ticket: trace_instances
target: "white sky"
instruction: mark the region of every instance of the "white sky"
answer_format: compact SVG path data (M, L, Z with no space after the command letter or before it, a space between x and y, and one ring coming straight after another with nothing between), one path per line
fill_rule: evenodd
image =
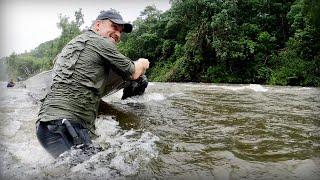
M170 8L169 0L86 0L54 0L50 1L42 0L0 0L0 57L9 56L12 52L21 53L33 49L42 43L60 36L60 31L57 27L57 23L59 20L59 14L65 15L71 18L69 19L74 21L74 12L80 8L82 8L85 24L81 27L90 26L92 21L96 18L101 10L108 10L111 8L118 10L125 21L134 21L140 14L147 5L155 5L160 10L165 11Z

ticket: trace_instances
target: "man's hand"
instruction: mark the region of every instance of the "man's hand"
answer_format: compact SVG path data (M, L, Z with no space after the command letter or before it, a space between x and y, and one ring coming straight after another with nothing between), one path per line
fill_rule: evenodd
M135 66L135 70L133 74L132 75L132 79L135 80L139 78L139 77L145 73L145 72L149 67L149 60L144 58L139 58L138 60L134 62Z

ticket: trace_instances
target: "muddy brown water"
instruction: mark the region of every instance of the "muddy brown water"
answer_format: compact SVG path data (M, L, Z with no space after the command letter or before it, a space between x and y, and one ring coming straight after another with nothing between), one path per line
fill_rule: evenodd
M0 89L0 131L1 179L153 179L308 179L320 179L320 88L287 87L252 85L207 84L191 83L158 83L152 82L143 96L131 98L121 101L121 91L103 99L111 106L96 120L97 133L99 137L93 143L100 145L104 150L86 156L77 149L72 150L59 159L54 160L43 149L38 142L35 135L35 121L39 107L38 99L42 96L45 90L41 88L26 88L20 87L8 89L3 86Z

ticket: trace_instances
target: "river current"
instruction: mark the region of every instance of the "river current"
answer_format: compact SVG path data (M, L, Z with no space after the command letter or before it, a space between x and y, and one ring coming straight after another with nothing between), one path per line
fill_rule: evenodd
M5 83L1 83L0 94L0 179L307 179L320 179L320 89L304 87L286 87L253 85L206 84L196 83L161 83L151 82L143 96L120 100L122 92L118 92L110 96L102 98L111 106L96 119L96 133L100 136L94 140L94 144L102 147L86 152L76 149L67 152L57 159L53 159L39 144L35 135L35 122L39 108L39 100L45 92L45 88L31 85L40 83L40 79L27 83L26 87L6 88Z

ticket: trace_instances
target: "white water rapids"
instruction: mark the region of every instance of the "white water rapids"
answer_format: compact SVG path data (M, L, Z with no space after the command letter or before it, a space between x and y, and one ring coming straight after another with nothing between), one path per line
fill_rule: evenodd
M19 84L14 88L5 88L6 82L1 83L0 94L0 173L0 179L157 179L297 179L318 180L320 176L320 92L319 88L263 86L254 84L246 85L184 83L149 83L146 93L142 96L121 101L121 91L108 97L102 99L110 104L110 110L96 119L96 132L99 136L93 143L100 145L102 149L92 149L92 151L84 152L78 149L71 150L55 160L40 146L35 134L35 122L39 108L39 100L45 93L49 83L48 74L44 73L26 81L26 88Z

